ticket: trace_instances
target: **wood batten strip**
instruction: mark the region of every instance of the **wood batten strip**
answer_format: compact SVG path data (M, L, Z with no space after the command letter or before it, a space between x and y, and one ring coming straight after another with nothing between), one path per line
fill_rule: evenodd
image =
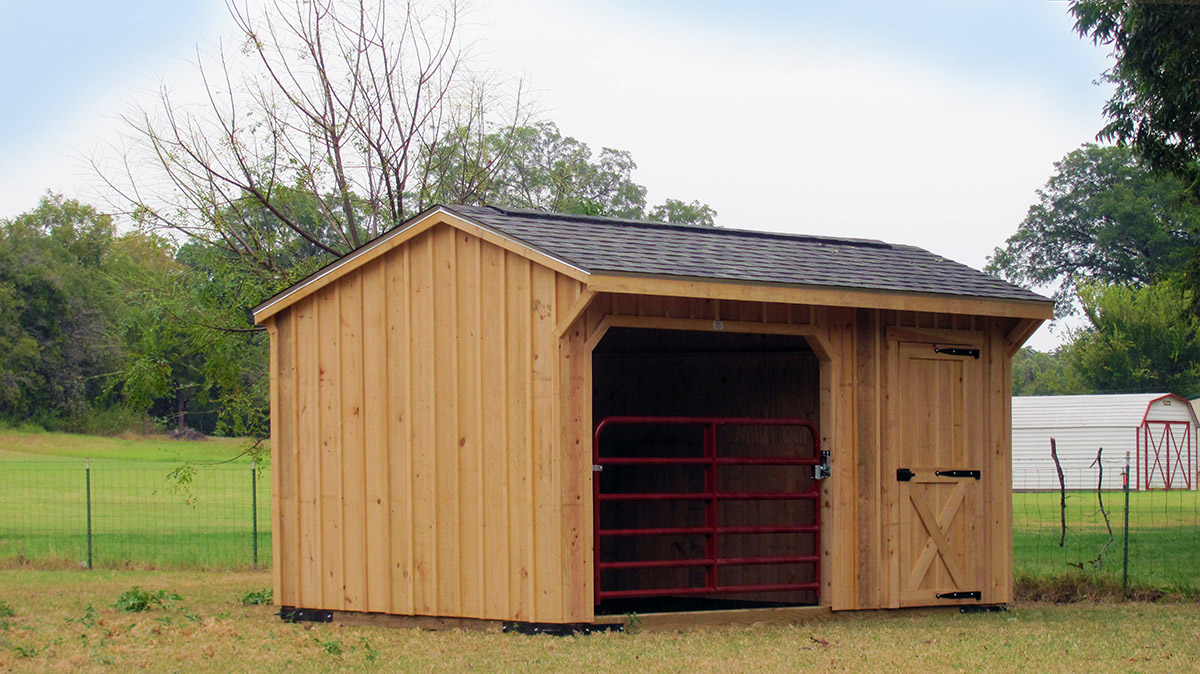
M363 370L364 471L366 587L366 611L387 612L391 610L391 573L389 537L392 531L389 519L392 498L389 487L390 469L389 410L390 373L393 369L389 355L388 323L389 301L387 282L389 258L384 257L362 268Z
M339 288L340 340L339 394L341 442L342 550L344 570L340 603L344 610L366 610L366 548L365 459L363 335L362 279L360 269L345 276Z

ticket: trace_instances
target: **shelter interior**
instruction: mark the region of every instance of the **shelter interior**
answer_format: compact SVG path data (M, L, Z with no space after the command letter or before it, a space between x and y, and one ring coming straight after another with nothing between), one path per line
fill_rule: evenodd
M820 517L813 463L818 462L820 361L802 336L612 327L593 351L592 412L597 431L596 546L596 604L598 613L762 605L818 604ZM763 419L804 421L806 425L753 423Z

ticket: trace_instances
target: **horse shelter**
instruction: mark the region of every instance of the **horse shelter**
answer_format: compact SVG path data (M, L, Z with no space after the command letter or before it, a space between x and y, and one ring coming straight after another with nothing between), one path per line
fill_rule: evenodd
M347 619L368 614L537 625L593 625L676 609L702 609L718 621L729 608L775 611L882 609L915 606L999 604L1011 601L1010 357L1054 310L1050 300L918 248L866 240L673 225L485 207L439 206L426 211L256 307L254 318L270 332L275 599L287 616Z

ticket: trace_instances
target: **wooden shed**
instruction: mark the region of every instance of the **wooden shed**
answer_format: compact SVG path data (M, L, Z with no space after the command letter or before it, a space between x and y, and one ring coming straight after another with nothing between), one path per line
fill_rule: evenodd
M255 319L270 332L275 599L291 616L353 612L546 624L599 624L606 615L681 607L816 606L839 610L1009 602L1011 598L1010 357L1054 309L1050 300L917 248L874 241L680 226L483 207L434 207L255 308Z

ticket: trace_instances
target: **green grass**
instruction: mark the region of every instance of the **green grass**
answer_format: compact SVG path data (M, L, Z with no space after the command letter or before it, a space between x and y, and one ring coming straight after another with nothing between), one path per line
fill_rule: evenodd
M0 671L78 672L145 671L229 672L234 671L277 672L600 672L607 671L724 673L729 672L1045 672L1183 672L1200 670L1200 606L1194 603L1132 604L1020 605L1005 613L966 615L951 611L925 610L843 615L827 622L782 626L725 627L674 632L608 633L568 638L454 631L434 632L383 627L281 622L270 605L245 605L241 598L270 586L266 573L0 570L0 600L13 610L0 627ZM167 596L182 595L142 613L125 613L113 604L134 586Z
M1060 548L1060 495L1054 492L1014 493L1014 565L1017 576L1045 577L1081 572L1100 575L1121 581L1125 506L1122 492L1103 492L1104 503L1112 529L1112 539L1099 565L1094 564L1109 536L1095 492L1069 492L1067 496L1067 524L1066 535ZM1191 594L1200 593L1200 494L1195 491L1131 492L1129 508L1129 575L1131 584Z
M219 439L196 442L175 441L163 438L113 438L0 430L0 561L73 566L87 563L87 482L84 458L91 459L92 561L97 567L236 568L253 565L251 466L247 457L237 458L247 444L244 440ZM257 479L259 564L270 565L270 506L269 471L261 469ZM190 482L171 475L187 462L196 468Z
M249 463L248 456L240 456L250 444L248 440L240 438L212 438L202 441L176 441L163 436L144 436L134 435L110 437L0 428L0 463L7 461L49 461L76 460L142 462L207 462L233 460Z
M240 456L248 442L225 438L194 442L135 436L115 438L0 429L0 561L77 566L87 558L84 458L92 461L93 556L96 567L241 568L252 564L252 548L249 457ZM1059 546L1059 495L1052 492L1014 494L1014 567L1018 577L1047 578L1082 572L1120 581L1124 506L1121 492L1104 492L1114 537L1098 569L1093 563L1108 537L1094 492L1068 493L1067 532L1063 547ZM1132 585L1200 595L1200 492L1132 492L1130 508L1130 578ZM270 563L269 472L261 470L258 482L259 561L264 566ZM187 490L169 475L187 461L198 467L194 481Z

